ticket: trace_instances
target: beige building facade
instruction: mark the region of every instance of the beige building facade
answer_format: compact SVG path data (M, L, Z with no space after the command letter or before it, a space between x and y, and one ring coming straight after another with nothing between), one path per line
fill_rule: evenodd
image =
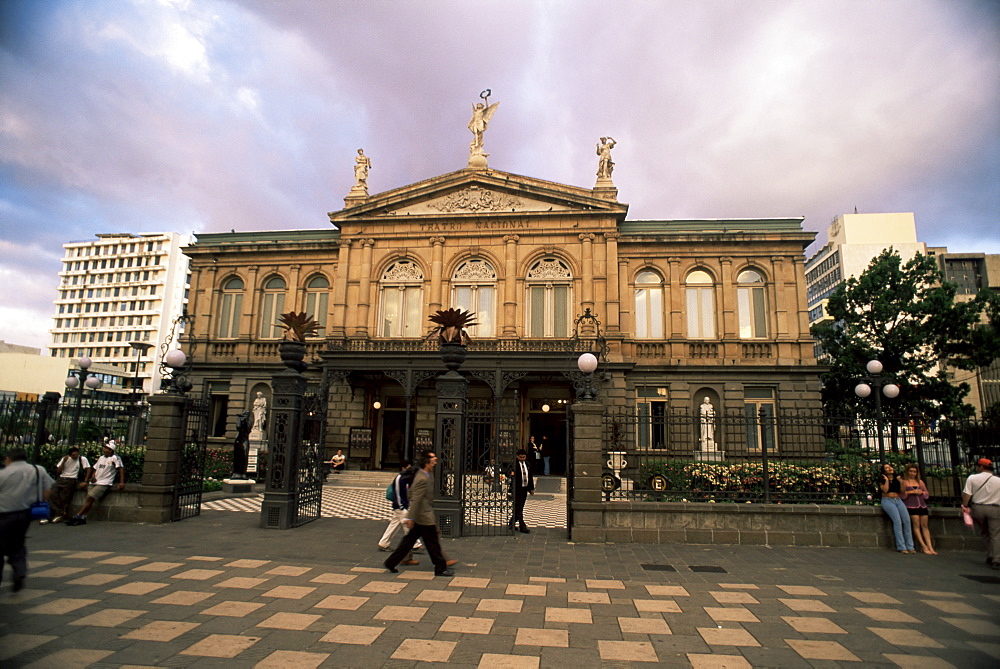
M802 229L802 218L669 220L629 220L610 178L601 178L592 190L480 167L465 169L371 196L362 181L350 191L343 209L330 213L331 228L275 232L201 234L187 250L191 269L190 324L181 342L190 358L195 389L211 400L211 439L231 443L237 414L250 408L258 391L271 400L271 376L279 369L280 313L305 310L323 325L322 337L308 343L309 380L327 399L326 453L342 447L355 468L394 468L403 454L432 445L436 402L434 378L444 370L435 343L426 341L430 313L453 306L473 311L478 316L462 371L470 381L469 410L506 412L516 426L504 436L524 445L532 434L549 446L553 474L564 473L571 447L568 405L575 401L581 381L575 361L582 350L601 353L596 379L599 398L608 408L654 416L673 409L694 412L707 396L719 413L740 413L763 406L786 411L820 409L818 370L809 331L803 252L815 235ZM490 446L478 445L471 467L483 466ZM692 443L656 445L662 448L694 450Z

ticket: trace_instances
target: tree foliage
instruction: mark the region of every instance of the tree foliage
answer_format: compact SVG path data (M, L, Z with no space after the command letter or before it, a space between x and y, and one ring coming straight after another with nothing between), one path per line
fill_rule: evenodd
M884 364L883 374L899 385L901 392L897 401L883 400L883 410L919 411L931 415L960 415L969 413L972 408L963 401L970 389L967 383L953 378L947 367L968 370L987 365L1000 355L1000 338L996 329L1000 323L1000 302L993 291L983 290L970 302L955 302L955 285L944 282L933 258L919 254L905 264L892 248L877 256L860 276L849 278L829 297L826 312L834 320L815 325L812 331L820 343L830 368L823 376L824 401L829 411L835 413L853 412L864 407L854 393L854 388L866 375L865 364L876 358ZM980 325L982 313L987 315L987 324Z

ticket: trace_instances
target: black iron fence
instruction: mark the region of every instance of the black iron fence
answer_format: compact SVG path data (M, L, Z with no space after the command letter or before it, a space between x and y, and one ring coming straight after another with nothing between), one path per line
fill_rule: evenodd
M649 409L651 405L641 405L638 410L606 414L604 424L606 463L601 485L608 500L865 504L873 501L877 472L881 464L889 461L901 474L903 464L917 463L935 504L957 504L962 485L979 457L1000 457L1000 425L974 420L929 421L923 418L891 416L838 418L816 413L779 413L770 406L748 405L744 411L706 417L687 411Z
M34 444L55 444L60 446L93 444L102 441L104 437L114 438L118 443L138 446L144 444L148 422L149 408L145 401L131 399L120 401L98 400L87 398L77 401L75 397L49 401L28 401L8 399L0 400L0 440L5 448L15 445L22 446L32 454Z

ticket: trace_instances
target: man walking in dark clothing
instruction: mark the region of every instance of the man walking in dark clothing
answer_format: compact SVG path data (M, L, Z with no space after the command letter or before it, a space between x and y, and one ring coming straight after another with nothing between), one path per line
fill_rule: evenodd
M409 490L409 508L405 524L409 531L396 549L384 562L386 569L393 573L397 573L397 567L411 551L418 539L422 540L435 569L435 576L454 576L454 571L448 568L448 561L443 555L439 541L437 524L433 508L434 492L432 472L437 462L437 456L432 451L425 451L416 462L421 469L415 474L413 482Z
M534 494L534 485L532 469L527 460L527 452L520 448L517 452L517 461L509 474L512 478L514 505L513 515L508 524L509 529L513 532L515 524L518 524L518 530L523 533L530 533L523 516L524 507L528 494Z

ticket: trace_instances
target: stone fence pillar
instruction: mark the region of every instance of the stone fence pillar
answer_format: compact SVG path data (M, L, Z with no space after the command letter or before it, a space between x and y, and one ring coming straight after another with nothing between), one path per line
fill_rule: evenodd
M578 401L570 406L573 416L573 470L569 474L573 479L573 492L572 499L568 501L572 525L570 529L570 539L575 542L605 542L606 536L601 513L576 507L577 502L585 505L602 502L601 479L604 458L603 427L604 405L597 401Z
M138 514L136 522L161 523L172 522L175 492L185 437L185 396L170 394L160 394L149 397L150 419L141 486L138 490Z

